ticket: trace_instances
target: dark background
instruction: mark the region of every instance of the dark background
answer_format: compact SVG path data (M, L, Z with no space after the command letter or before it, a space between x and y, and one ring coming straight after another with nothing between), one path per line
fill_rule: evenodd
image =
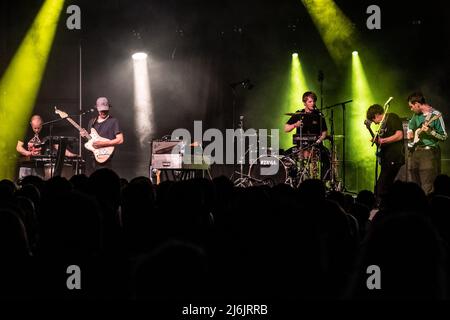
M329 55L307 11L300 0L271 0L267 1L245 0L208 1L204 0L166 1L123 0L101 1L66 1L34 111L48 120L58 118L53 112L53 106L58 106L70 113L76 113L79 105L80 47L82 54L82 105L84 109L94 106L97 96L107 96L113 106L111 113L118 118L125 136L125 144L121 146L116 158L116 169L121 176L128 178L138 175L147 175L147 168L150 157L150 144L141 148L133 124L133 72L131 54L138 50L145 50L149 55L149 72L156 127L150 140L169 134L176 128L192 129L194 120L203 120L203 129L212 128L233 128L233 95L229 84L249 77L254 85L252 90L236 89L236 115L245 114L245 127L264 128L283 123L284 119L278 110L290 69L291 55L294 50L300 52L304 69L312 90L318 92L319 86L317 79L318 70L324 70L324 106L350 99L348 88L350 53L348 65L336 65ZM377 102L382 103L390 96L396 97L391 110L403 116L411 116L405 99L411 91L422 90L430 103L444 114L444 120L448 123L450 91L448 57L450 53L450 15L443 1L335 1L355 26L359 34L361 47L357 48L364 60L367 76ZM9 0L0 2L0 72L3 73L44 1ZM382 29L371 31L366 28L366 8L372 4L380 5L382 12ZM81 7L82 29L71 31L66 28L66 8L73 3ZM55 128L59 134L76 135L75 129L61 121ZM449 149L447 141L443 146L443 171L449 172ZM216 167L213 174L230 173L226 167ZM357 181L349 177L350 189L358 189ZM338 115L336 121L336 134L342 129Z

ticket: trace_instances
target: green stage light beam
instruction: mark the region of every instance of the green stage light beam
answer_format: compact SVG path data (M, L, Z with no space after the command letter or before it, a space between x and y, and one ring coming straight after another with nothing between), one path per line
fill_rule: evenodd
M46 0L40 10L2 77L0 81L0 179L13 179L15 174L16 152L15 148L18 140L23 138L33 109L43 76L63 6L65 0Z
M292 56L290 75L289 85L286 93L283 105L284 106L280 116L280 123L279 127L283 130L285 124L289 118L283 113L294 112L299 109L303 108L302 100L302 96L304 92L308 91L308 87L303 69L301 63L299 56L296 52ZM292 146L292 138L291 134L282 133L280 136L280 148L287 148Z
M357 39L355 28L351 22L333 0L302 0L303 4L312 18L313 22L318 30L327 49L333 59L337 63L346 62L347 54L356 43Z
M349 141L347 152L349 160L354 162L358 169L356 172L352 171L357 177L358 191L364 189L373 190L374 186L375 158L376 146L371 146L371 138L370 134L363 124L366 117L366 111L370 105L374 104L374 98L362 64L361 59L359 54L352 54L352 86L353 104L348 115L349 123L349 128L347 134Z

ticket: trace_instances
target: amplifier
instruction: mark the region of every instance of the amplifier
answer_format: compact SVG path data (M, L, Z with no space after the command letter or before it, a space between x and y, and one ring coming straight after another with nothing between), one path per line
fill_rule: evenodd
M182 167L182 154L152 154L152 160L151 164L152 168L157 169L181 169Z
M152 155L159 154L178 154L182 153L183 149L184 146L183 141L178 140L166 141L154 140L156 141L152 141Z

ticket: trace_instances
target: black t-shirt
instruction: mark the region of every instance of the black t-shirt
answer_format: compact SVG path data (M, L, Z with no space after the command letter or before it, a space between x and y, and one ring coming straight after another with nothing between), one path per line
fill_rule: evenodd
M28 127L25 137L22 140L24 149L31 151L30 150L32 149L30 147L33 143L36 147L37 144L43 144L47 142L45 138L49 135L46 128L44 126L41 130L37 135L34 132L31 127ZM44 154L45 150L48 146L48 142L45 146L46 147L42 146L40 154Z
M119 126L118 120L116 118L109 116L106 120L100 123L97 120L97 118L94 118L89 121L88 128L88 132L90 132L92 127L93 128L98 132L98 133L101 137L105 138L110 139L110 140L115 139L117 134L121 133Z
M380 152L381 162L387 161L388 162L393 162L403 164L405 160L404 157L404 147L403 140L401 140L396 142L388 144L382 144L380 148ZM382 134L379 135L383 138L386 138L394 135L396 131L403 131L403 126L399 116L394 113L387 113L385 117L385 130L381 130Z
M113 139L115 139L117 134L121 133L119 126L118 120L115 118L111 116L109 116L106 120L100 123L97 121L97 117L93 118L89 121L87 130L90 134L91 128L94 128L101 137L112 140ZM88 153L89 157L94 157L93 153L89 152ZM109 161L111 161L114 155L114 152L110 157Z
M327 131L327 127L325 119L318 109L314 109L311 113L307 113L304 108L301 112L299 109L296 113L301 113L292 116L288 121L287 124L292 125L301 120L303 124L302 129L302 135L315 135L320 136L323 131ZM299 129L298 127L296 133L299 134Z

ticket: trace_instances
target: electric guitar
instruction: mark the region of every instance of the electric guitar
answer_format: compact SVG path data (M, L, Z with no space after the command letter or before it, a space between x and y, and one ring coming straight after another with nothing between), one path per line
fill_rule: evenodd
M372 130L371 127L371 121L366 119L364 122L365 125L372 137L373 143L375 143L377 145L377 149L376 156L378 158L378 162L382 161L381 160L380 155L380 151L378 150L380 145L379 146L378 139L379 135L376 136Z
M415 129L413 141L408 143L408 147L411 148L413 148L419 143L420 139L420 135L423 131L423 127L426 126L427 126L428 128L429 124L438 119L443 115L439 114L437 115L435 115L428 120L429 121L425 120L422 124L421 127L416 130Z
M60 110L55 107L55 113L59 115L60 117L65 119L69 121L75 128L77 128L81 135L88 140L84 145L87 150L93 152L95 159L99 163L103 163L107 161L114 152L114 146L107 147L101 148L94 148L93 143L97 141L110 141L109 139L101 137L95 129L91 127L91 132L89 133L83 128L78 125L75 121L68 116L68 114Z
M376 137L371 128L371 123L372 123L371 121L366 119L364 122L365 125L371 135L372 139L375 139ZM378 139L377 139L373 141L375 142L374 143L378 145L376 146L379 146Z

